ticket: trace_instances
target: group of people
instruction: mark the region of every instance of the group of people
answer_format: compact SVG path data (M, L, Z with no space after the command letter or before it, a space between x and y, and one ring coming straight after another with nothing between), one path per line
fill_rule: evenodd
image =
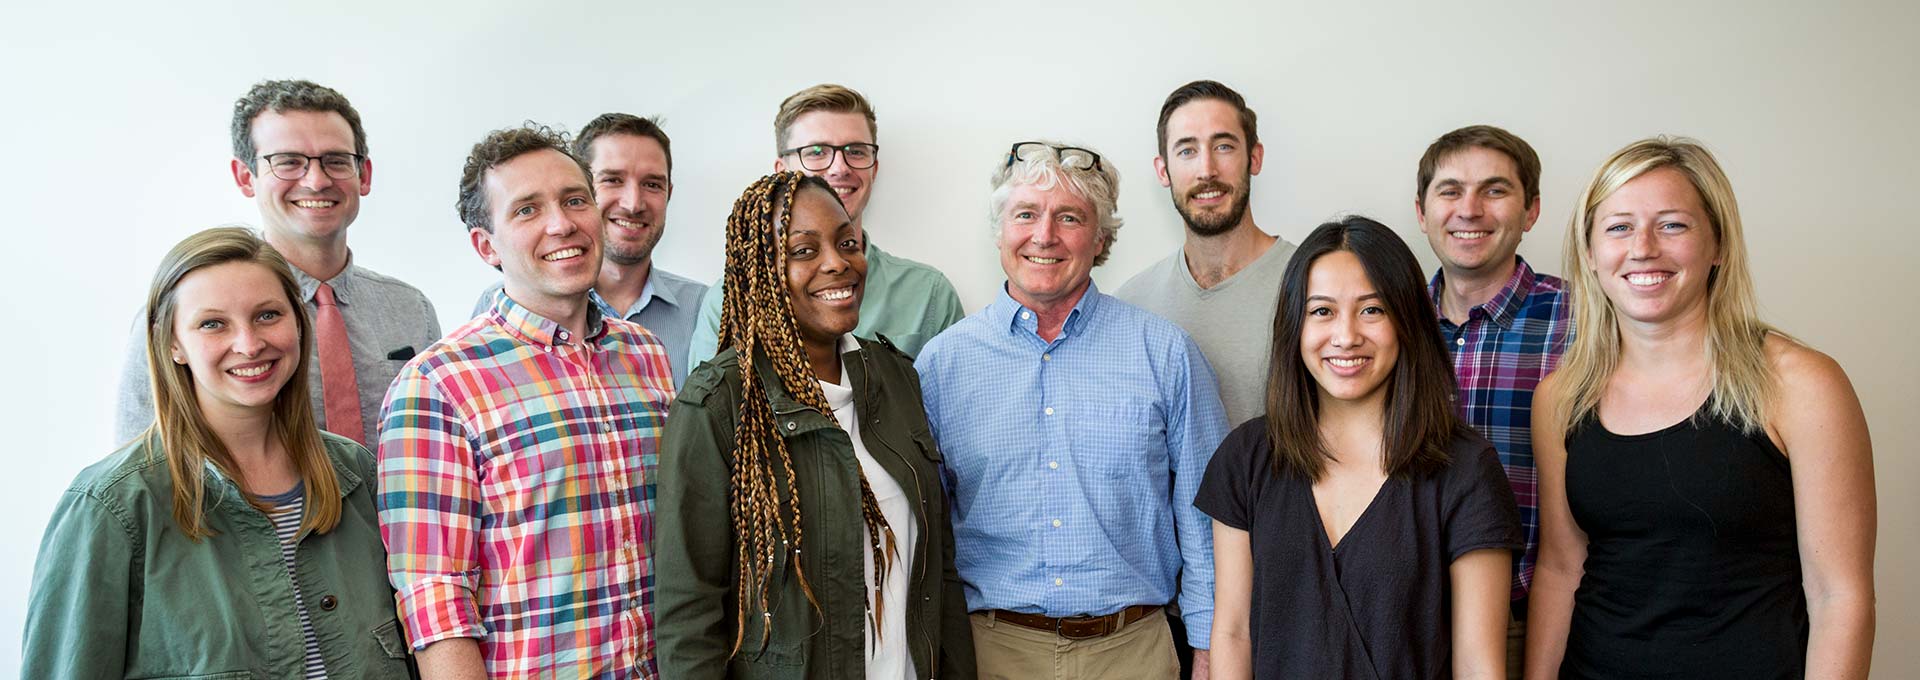
M1740 217L1727 176L1703 146L1685 139L1641 139L1605 159L1573 207L1560 280L1515 254L1540 215L1540 158L1524 140L1495 126L1473 125L1440 135L1418 161L1413 209L1441 268L1426 278L1408 244L1386 225L1358 215L1319 225L1297 246L1256 226L1248 195L1264 159L1255 114L1231 87L1202 79L1172 91L1160 111L1154 173L1186 225L1183 245L1108 295L1091 281L1119 231L1117 167L1094 148L1023 140L992 156L989 225L1006 279L994 302L969 316L939 269L882 252L863 219L881 157L873 106L853 89L819 84L786 98L775 117L775 171L746 187L726 221L725 273L711 287L653 266L673 188L671 141L654 119L602 114L570 138L534 124L489 132L464 163L456 207L474 253L502 273L465 324L444 335L418 289L354 265L346 238L374 169L359 115L339 92L307 81L263 81L235 103L231 175L261 211L262 231L218 227L187 237L162 259L128 343L116 429L125 446L81 473L55 508L35 568L23 649L24 677L680 678L1865 678L1872 646L1875 505L1870 443L1859 401L1837 363L1759 320Z

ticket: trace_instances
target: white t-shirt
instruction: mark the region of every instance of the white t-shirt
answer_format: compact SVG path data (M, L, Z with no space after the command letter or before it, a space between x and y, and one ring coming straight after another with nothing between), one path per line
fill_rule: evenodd
M850 436L853 450L885 520L894 533L897 558L890 567L884 587L884 617L879 622L880 635L876 641L874 620L866 616L865 647L867 680L914 680L915 671L906 636L906 617L913 552L917 539L916 519L906 494L896 480L875 461L863 444L855 411L853 390L843 366L838 385L818 380L839 424ZM875 591L873 553L863 542L863 574L869 594ZM843 353L858 348L857 342L848 334L841 341ZM862 540L870 542L872 536L863 528ZM869 611L873 605L870 594Z

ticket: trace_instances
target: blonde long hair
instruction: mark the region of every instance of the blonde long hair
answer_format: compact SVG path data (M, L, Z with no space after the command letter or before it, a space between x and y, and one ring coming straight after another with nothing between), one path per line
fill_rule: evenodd
M1597 206L1630 181L1659 168L1673 168L1685 176L1703 199L1722 262L1709 275L1707 289L1707 344L1703 349L1710 364L1712 388L1709 415L1751 434L1767 423L1769 403L1776 390L1776 377L1763 349L1768 334L1785 335L1759 319L1741 218L1730 182L1710 152L1697 141L1682 137L1659 136L1637 141L1614 153L1600 166L1579 199L1566 238L1563 267L1574 294L1577 333L1559 366L1562 424L1570 431L1597 410L1600 397L1621 356L1617 311L1602 290L1591 264L1591 231Z
M237 227L221 227L198 232L177 244L162 260L154 276L147 299L147 360L156 412L154 422L142 436L152 447L155 443L166 458L173 486L173 515L182 532L194 541L215 534L205 523L206 466L209 462L225 475L241 482L242 476L225 445L212 430L200 408L191 368L170 359L175 342L176 288L186 276L203 268L233 262L247 262L266 267L278 280L300 331L300 351L290 369L292 374L273 402L273 429L304 482L304 515L301 528L324 533L336 526L341 513L339 485L312 413L306 365L313 343L312 325L301 301L300 290L283 255L251 231Z

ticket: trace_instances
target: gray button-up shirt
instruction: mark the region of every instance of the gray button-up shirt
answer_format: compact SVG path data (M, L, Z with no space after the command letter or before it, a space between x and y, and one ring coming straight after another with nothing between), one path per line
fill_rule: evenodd
M620 318L637 323L656 336L668 351L675 391L681 386L689 370L688 350L702 298L707 293L708 285L663 270L654 266L641 295L628 310L614 310L596 291L589 296L605 315ZM475 304L472 316L478 317L492 307L496 296L503 290L503 283L497 282L484 291Z
M408 284L354 265L350 260L345 270L327 282L333 289L347 329L354 366L365 441L374 446L379 441L380 417L386 390L409 359L442 337L434 308L422 292ZM115 435L117 443L130 441L153 423L154 409L146 356L146 314L143 308L133 320L119 385ZM326 428L319 361L309 359L306 363L313 412L322 429ZM292 272L300 288L301 300L310 318L317 314L314 295L320 282L295 267Z

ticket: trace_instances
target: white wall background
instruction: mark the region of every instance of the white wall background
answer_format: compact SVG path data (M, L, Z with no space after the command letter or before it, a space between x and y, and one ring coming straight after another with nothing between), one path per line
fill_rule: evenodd
M1296 241L1329 215L1359 211L1394 225L1433 266L1410 209L1416 160L1431 138L1465 123L1497 123L1529 139L1544 159L1542 219L1521 250L1538 268L1557 273L1569 204L1600 160L1625 143L1656 132L1695 135L1716 150L1740 195L1766 317L1837 358L1855 380L1874 434L1880 495L1876 677L1920 677L1920 584L1910 577L1920 555L1920 480L1915 302L1916 110L1920 110L1920 9L1912 2L1329 3L1037 3L587 3L351 2L316 4L34 3L0 9L0 176L9 263L0 269L1 355L0 420L8 437L0 503L0 677L18 674L18 643L36 546L54 501L76 471L110 451L112 391L126 326L157 260L178 238L211 225L258 220L227 174L230 103L258 79L305 77L344 91L365 116L376 180L351 235L357 261L425 289L451 329L495 274L471 253L452 207L464 152L488 130L532 119L575 129L603 110L664 115L676 149L676 189L659 266L706 280L719 274L724 217L741 188L771 168L771 118L784 95L822 80L860 88L878 107L883 164L867 225L888 250L944 268L971 310L990 301L1001 278L984 219L987 178L1011 142L1046 135L1097 147L1122 173L1125 229L1097 280L1109 289L1178 246L1181 226L1151 171L1157 110L1167 91L1193 78L1217 78L1241 90L1261 116L1267 166L1254 183L1253 211L1263 228Z

